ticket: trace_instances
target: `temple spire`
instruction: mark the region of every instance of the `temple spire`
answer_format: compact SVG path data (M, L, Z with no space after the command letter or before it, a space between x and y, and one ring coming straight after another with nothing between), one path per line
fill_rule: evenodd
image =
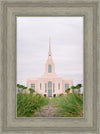
M49 36L49 50L48 57L51 57L51 38Z
M51 52L51 38L49 36L49 52Z

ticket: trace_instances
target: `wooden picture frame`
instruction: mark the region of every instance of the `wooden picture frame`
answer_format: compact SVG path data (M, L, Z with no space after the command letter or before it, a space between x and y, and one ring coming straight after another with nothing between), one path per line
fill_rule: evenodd
M100 77L99 64L100 60L99 57L100 51L99 38L100 26L99 22L100 12L100 0L70 0L72 1L66 0L28 0L1 0L0 2L1 16L0 46L1 61L0 72L1 79L0 81L1 97L0 95L1 101L0 100L1 106L1 115L2 119L0 123L1 124L0 128L1 134L5 133L39 133L37 134L44 133L63 133L61 134L68 133L86 133L86 134L94 132L95 134L100 133L99 128L100 122L99 113L100 109L99 104L99 100L100 90L99 92L100 84ZM84 48L83 46L84 52L84 117L80 118L75 117L71 118L58 117L56 118L46 118L41 117L27 118L16 118L16 56L17 54L16 49L17 45L16 40L16 16L84 16Z

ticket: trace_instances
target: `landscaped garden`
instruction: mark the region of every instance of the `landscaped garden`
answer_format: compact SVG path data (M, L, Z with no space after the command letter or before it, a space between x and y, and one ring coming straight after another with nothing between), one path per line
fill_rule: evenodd
M64 117L82 117L83 115L83 94L79 94L81 95L75 93L71 93L73 94L59 96L55 98L51 98L53 99L51 100L57 108L58 110L59 116Z
M40 110L40 108L46 105L48 105L48 104L50 100L49 98L45 97L43 97L39 94L24 94L20 93L18 94L17 95L17 117L34 117L34 113L39 110Z
M17 117L82 117L83 115L83 94L78 93L74 92L75 87L73 87L73 92L71 93L69 93L69 89L67 90L66 91L67 94L61 94L57 97L50 99L48 97L44 97L41 95L37 93L32 89L31 88L29 89L30 93L31 94L26 93L26 87L25 87L21 85L17 85L18 89L17 98Z

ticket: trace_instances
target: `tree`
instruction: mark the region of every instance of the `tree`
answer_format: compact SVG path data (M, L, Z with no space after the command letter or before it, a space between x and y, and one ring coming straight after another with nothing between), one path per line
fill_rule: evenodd
M25 91L27 88L28 87L24 87ZM26 94L26 91L25 92Z
M23 85L17 84L19 94L20 93L22 93L22 91ZM20 89L21 89L21 90L20 91Z
M59 95L59 96L63 96L65 94L62 93L60 94Z
M28 88L22 85L18 84L17 83L18 91L19 93L23 93L23 90ZM19 91L19 89L20 89L20 90Z
M70 90L70 88L69 88L64 91L68 94Z
M80 93L80 89L82 86L82 84L77 84L76 87L77 90L78 88L78 93Z
M24 92L28 88L22 85L22 88ZM25 92L24 93L25 93Z
M73 93L74 93L74 89L76 89L76 87L74 86L71 87Z
M21 91L21 93L23 93L24 87L23 85L20 85Z
M19 93L20 84L17 84L18 90Z
M29 88L29 90L31 94L35 92L35 90L31 88Z
M24 87L24 89L27 89L27 87Z

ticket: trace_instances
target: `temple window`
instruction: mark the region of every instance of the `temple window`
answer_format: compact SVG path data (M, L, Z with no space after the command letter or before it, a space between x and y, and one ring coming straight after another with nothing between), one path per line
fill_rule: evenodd
M47 83L45 83L45 92L47 92Z
M52 71L52 67L49 63L48 68L48 73L51 73Z
M35 84L31 84L31 88L35 89Z
M52 82L50 80L48 83L48 87L52 87Z
M69 84L65 84L65 90L69 88Z
M58 83L58 89L60 89L60 83Z
M42 84L40 82L40 89L41 91Z
M55 83L53 83L53 92L55 92Z

